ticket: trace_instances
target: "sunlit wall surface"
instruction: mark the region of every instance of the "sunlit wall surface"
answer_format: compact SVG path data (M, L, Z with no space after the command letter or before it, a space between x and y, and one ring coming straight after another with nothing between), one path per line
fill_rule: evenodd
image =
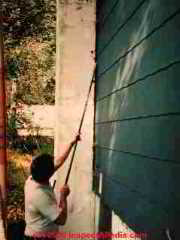
M56 113L55 142L55 155L60 156L67 146L73 139L77 133L82 115L84 106L93 72L94 63L91 52L95 46L95 8L94 1L79 1L73 0L65 1L57 0L57 43L56 54L57 58L56 65L56 102L55 109ZM68 217L66 225L59 229L66 232L93 232L94 228L94 196L92 192L92 161L93 127L93 91L92 91L88 105L81 132L82 141L78 145L71 172L68 184L71 190L71 194L68 198ZM56 175L57 182L56 187L58 193L60 188L64 183L70 163L71 155Z

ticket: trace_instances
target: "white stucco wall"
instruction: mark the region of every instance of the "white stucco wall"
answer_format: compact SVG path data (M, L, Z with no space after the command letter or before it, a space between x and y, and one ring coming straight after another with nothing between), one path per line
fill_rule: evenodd
M73 136L77 133L84 105L92 75L94 65L91 53L95 46L95 5L90 1L82 1L82 4L77 1L68 1L64 4L59 3L63 1L58 1L57 8L57 43L56 88L56 117L55 140L55 155L59 155L63 150L64 146L72 140ZM89 103L82 130L82 140L78 146L70 178L69 185L71 190L71 194L69 198L69 205L68 209L69 215L67 223L63 229L64 231L71 232L94 232L94 196L92 192L92 153L93 131L93 90L91 96ZM64 165L59 171L57 175L57 190L64 182L70 158Z

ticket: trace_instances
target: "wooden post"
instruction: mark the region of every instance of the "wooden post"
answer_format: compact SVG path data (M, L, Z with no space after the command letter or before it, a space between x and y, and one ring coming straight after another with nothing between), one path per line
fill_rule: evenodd
M0 192L1 212L0 223L2 226L2 230L0 230L0 237L1 239L5 239L4 234L5 232L3 227L5 226L6 218L6 186L7 168L6 145L6 102L5 87L4 68L4 61L3 42L3 36L2 31L0 31ZM0 30L1 30L2 24L0 21Z

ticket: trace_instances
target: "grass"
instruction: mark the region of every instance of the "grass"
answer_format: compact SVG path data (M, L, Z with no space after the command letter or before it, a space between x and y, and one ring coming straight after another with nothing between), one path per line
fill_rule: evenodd
M29 174L29 167L32 156L28 154L23 154L18 152L14 150L8 150L8 182L7 209L7 218L8 222L12 222L22 220L24 219L24 184L26 179Z

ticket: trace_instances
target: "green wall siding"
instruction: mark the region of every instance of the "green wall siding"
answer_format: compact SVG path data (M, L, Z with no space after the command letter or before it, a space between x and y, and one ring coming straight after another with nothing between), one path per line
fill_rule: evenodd
M179 220L180 210L180 192L179 188L180 176L180 78L180 0L149 0L139 1L132 0L110 1L106 0L97 2L97 61L96 84L96 121L95 125L96 139L96 167L97 173L103 173L102 192L101 197L105 204L117 213L128 224L136 229L151 230L155 228L173 228Z

